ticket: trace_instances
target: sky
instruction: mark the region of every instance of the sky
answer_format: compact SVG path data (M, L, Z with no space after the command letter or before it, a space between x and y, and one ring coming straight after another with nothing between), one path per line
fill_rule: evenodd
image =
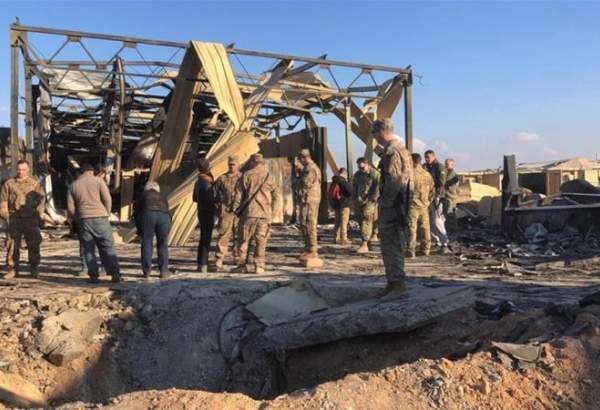
M413 88L415 150L434 149L440 158L455 157L459 169L468 170L498 167L504 154L516 154L518 162L550 160L581 156L594 160L600 151L597 144L600 128L600 2L559 1L555 2L451 2L295 1L260 2L256 1L184 2L180 1L74 2L0 1L0 29L6 32L0 44L0 95L0 126L9 125L10 65L8 39L9 25L19 16L21 24L181 41L200 40L233 43L242 48L311 56L327 53L329 58L401 67L411 65L418 78ZM326 120L330 144L339 163L343 161L343 127ZM401 108L393 119L402 130ZM357 153L362 150L355 139Z

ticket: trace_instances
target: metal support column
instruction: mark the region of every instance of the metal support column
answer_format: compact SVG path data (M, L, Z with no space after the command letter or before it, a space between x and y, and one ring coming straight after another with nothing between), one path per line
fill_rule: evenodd
M18 32L11 29L10 34L11 56L11 143L10 147L11 157L11 165L13 176L16 172L16 164L19 159L19 112L18 108L19 90L19 63Z
M412 153L413 147L413 129L412 106L412 74L409 74L407 78L404 83L405 94L404 103L405 137L405 144L408 151Z
M123 61L120 56L115 60L116 75L118 76L119 84L119 99L118 114L115 125L115 132L114 136L115 152L116 157L115 160L114 189L116 190L120 189L121 183L122 157L122 151L123 131L125 119L125 94L126 90Z
M35 169L33 166L33 151L34 147L33 138L33 106L32 83L32 75L29 68L26 64L24 67L25 89L25 143L26 147L25 158L32 168Z
M352 125L351 108L351 101L348 97L345 102L345 132L346 154L346 165L349 178L353 175L353 162L352 139L352 130L351 123Z

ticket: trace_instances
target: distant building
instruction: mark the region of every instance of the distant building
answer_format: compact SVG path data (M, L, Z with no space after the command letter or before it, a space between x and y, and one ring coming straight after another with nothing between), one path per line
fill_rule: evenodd
M549 195L554 195L559 193L561 184L572 179L580 179L588 182L595 186L599 185L600 169L600 163L582 158L564 159L563 160L539 163L525 163L517 165L517 170L520 186L530 189L534 192Z
M527 188L534 192L549 195L554 195L559 193L561 184L572 179L580 179L588 182L595 186L600 185L600 162L589 160L582 158L573 158L564 160L530 163L522 163L517 165L517 172L520 186ZM502 169L492 169L473 171L458 173L462 184L470 181L480 183L501 189L502 175Z

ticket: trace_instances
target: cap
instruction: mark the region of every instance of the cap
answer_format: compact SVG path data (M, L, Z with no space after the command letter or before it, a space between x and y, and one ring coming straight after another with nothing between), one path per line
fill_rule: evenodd
M307 157L311 157L311 154L309 149L308 149L305 148L300 151L299 156Z
M236 155L232 155L228 157L228 164L238 164L238 157Z
M262 154L260 153L256 153L251 156L252 161L253 161L257 163L264 162L264 158Z

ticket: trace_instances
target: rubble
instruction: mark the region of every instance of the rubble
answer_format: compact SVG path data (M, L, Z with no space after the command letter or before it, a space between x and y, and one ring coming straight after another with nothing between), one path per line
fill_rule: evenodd
M83 312L74 309L70 309L63 312L58 315L47 318L43 321L41 331L38 337L38 348L43 354L47 355L48 360L57 366L61 366L83 355L87 347L87 345L98 332L103 321L103 319L99 311L93 309Z
M0 401L16 407L29 408L33 408L46 407L47 403L47 398L40 391L37 387L17 374L0 371Z

